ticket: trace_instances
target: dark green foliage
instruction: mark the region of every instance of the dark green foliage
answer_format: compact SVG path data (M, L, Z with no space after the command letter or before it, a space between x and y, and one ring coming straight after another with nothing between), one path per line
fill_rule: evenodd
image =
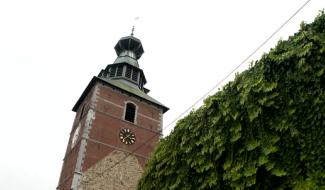
M252 64L251 68L236 76L235 80L227 84L221 91L206 99L202 107L194 111L178 122L173 132L160 143L148 164L144 174L139 183L138 189L144 190L163 189L226 189L325 189L325 15L323 11L312 24L302 24L300 31L286 41L280 41L277 46L259 60Z

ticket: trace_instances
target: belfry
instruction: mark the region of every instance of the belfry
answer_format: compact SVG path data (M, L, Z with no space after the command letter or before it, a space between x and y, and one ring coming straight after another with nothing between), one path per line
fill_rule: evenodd
M57 190L86 190L90 189L103 190L128 190L135 189L150 154L158 142L162 133L163 114L169 109L164 105L148 95L149 90L144 87L146 80L143 70L140 69L138 61L144 52L142 44L140 40L134 37L132 32L131 36L124 37L119 40L115 46L117 57L113 64L109 64L105 69L101 70L98 76L94 76L79 98L72 110L76 113L66 151Z

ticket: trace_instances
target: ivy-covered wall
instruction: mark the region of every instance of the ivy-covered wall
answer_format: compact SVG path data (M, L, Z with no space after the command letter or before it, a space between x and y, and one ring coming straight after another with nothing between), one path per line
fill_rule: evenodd
M325 15L322 11L312 24L302 23L300 31L285 41L281 41L258 61L254 62L249 69L237 75L234 81L230 82L220 91L206 99L202 107L194 111L178 122L173 132L160 143L148 164L138 186L139 190L166 189L280 189L325 189Z

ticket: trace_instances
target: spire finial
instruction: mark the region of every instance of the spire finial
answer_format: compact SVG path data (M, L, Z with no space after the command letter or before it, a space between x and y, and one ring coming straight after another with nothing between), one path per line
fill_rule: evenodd
M132 36L134 35L135 25L133 25L131 33L131 37Z
M135 35L134 34L135 26L135 21L139 19L139 17L135 17L134 22L134 24L131 31L131 36Z

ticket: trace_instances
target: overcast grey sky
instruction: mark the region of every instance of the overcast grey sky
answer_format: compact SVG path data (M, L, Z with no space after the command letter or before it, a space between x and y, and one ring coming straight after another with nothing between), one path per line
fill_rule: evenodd
M130 34L135 17L140 17L136 24L135 36L142 41L145 53L139 61L140 66L144 71L148 82L146 87L151 89L150 95L171 108L164 116L164 124L166 125L187 108L233 69L301 6L307 0L259 0L241 1L237 0L219 1L207 0L195 1L187 0L141 1L127 0L114 1L28 0L0 0L0 84L2 91L0 98L1 133L0 144L0 190L38 190L55 189L74 116L71 109L92 77L108 64L112 64L116 57L113 47L120 38ZM285 39L297 31L301 21L311 22L321 9L325 7L325 0L312 0L298 15L251 59L257 59L275 45L280 38ZM247 68L248 61L237 71L239 72ZM168 136L172 126L163 132Z

